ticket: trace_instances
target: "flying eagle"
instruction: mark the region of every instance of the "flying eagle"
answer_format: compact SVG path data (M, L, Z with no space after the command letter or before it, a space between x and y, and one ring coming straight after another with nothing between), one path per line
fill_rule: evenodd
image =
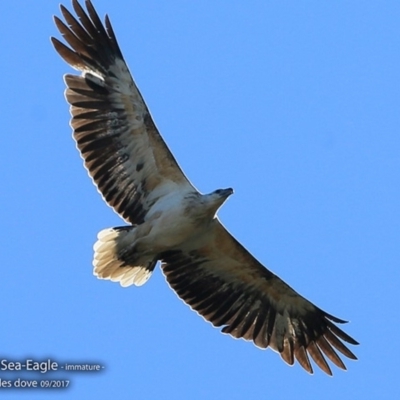
M81 76L65 74L66 90L65 95L70 107L73 136L89 174L105 201L130 225L102 230L94 247L94 274L99 278L119 282L122 286L143 285L150 277L158 261L169 285L185 303L215 326L222 327L222 333L252 341L260 348L271 348L279 353L284 361L293 366L296 359L307 372L314 373L309 357L327 374L333 375L325 357L342 370L346 368L336 351L351 359L357 358L341 341L354 345L359 344L334 324L346 322L323 311L304 298L254 258L225 228L215 214L232 193L232 189L219 189L209 194L201 194L186 177L159 133L124 60L108 17L103 25L90 1L86 1L87 13L77 1L72 1L78 20L61 4L61 11L66 23L55 17L56 25L69 47L52 37L52 42L59 55L72 67L81 72Z

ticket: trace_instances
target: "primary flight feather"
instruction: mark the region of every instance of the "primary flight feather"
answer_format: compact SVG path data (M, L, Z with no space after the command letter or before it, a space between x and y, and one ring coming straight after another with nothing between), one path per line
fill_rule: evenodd
M71 107L73 135L90 176L105 200L129 225L100 231L94 249L94 272L97 277L118 282L123 286L142 285L148 280L158 261L169 284L182 300L215 326L222 326L222 332L251 341L261 348L271 347L290 365L297 360L306 371L313 372L309 357L327 374L332 374L327 358L341 369L347 369L336 351L351 359L357 359L344 343L359 344L334 324L346 322L323 311L301 296L254 258L223 226L216 215L218 209L232 193L233 189L220 189L206 195L201 194L186 178L158 131L124 60L108 17L103 25L90 1L86 1L87 12L74 0L72 4L78 20L62 5L61 10L65 23L55 16L55 23L69 47L56 39L51 38L56 50L67 63L81 72L80 76L66 75L66 98Z

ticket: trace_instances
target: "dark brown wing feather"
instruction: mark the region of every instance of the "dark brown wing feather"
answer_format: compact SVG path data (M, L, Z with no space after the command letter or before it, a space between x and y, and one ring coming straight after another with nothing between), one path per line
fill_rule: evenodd
M265 348L270 347L279 352L284 361L291 365L297 360L309 373L314 372L308 356L327 374L333 375L325 357L342 369L346 369L335 350L352 360L357 358L341 341L356 345L358 343L334 324L346 322L323 311L298 294L278 277L264 267L231 236L220 223L216 222L212 232L207 233L207 241L197 248L198 242L192 248L188 247L183 250L166 252L162 256L162 269L171 288L175 290L179 297L215 326L223 326L222 332L227 333L235 337L253 341L258 347Z
M66 75L65 80L67 86L66 97L71 107L73 135L88 171L105 200L125 219L132 224L140 224L152 204L165 194L185 186L193 188L181 170L156 128L141 95L130 74L119 47L108 17L106 17L104 27L90 1L86 1L87 14L76 0L72 1L78 20L63 6L60 7L66 23L55 17L55 23L69 47L52 37L54 47L63 59L74 68L82 71L82 76Z

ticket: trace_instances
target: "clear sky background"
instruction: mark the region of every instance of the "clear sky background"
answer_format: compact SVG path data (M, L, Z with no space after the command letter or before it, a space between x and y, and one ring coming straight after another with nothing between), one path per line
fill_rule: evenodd
M52 359L59 362L100 363L106 367L101 373L17 374L0 372L0 378L21 377L32 379L61 377L71 379L70 389L47 391L0 391L3 398L144 399L355 399L392 399L400 395L398 379L400 280L399 264L400 196L400 1L192 1L96 0L95 5L100 15L109 14L126 59L161 132L188 177L203 193L230 186L236 190L219 214L224 224L257 258L320 308L351 322L343 328L362 344L352 348L360 361L347 361L347 373L333 367L333 379L316 370L312 377L298 365L289 368L275 352L259 350L252 344L223 335L186 306L169 288L158 268L145 287L122 289L118 284L97 280L92 274L92 246L99 230L122 224L117 215L106 206L87 176L71 136L62 75L71 71L50 46L49 36L59 36L51 17L59 13L58 0L22 1L0 1L1 94L0 105L2 122L0 169L2 174L0 243L2 248L0 359Z

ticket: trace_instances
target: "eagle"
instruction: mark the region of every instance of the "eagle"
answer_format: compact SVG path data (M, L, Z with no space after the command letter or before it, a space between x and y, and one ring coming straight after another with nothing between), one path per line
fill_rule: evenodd
M327 374L333 375L327 359L341 369L347 369L337 352L353 360L358 359L345 344L358 345L356 341L336 325L346 322L322 310L300 295L276 275L266 268L230 234L217 217L217 211L233 192L231 188L219 189L209 194L201 194L186 177L161 136L124 60L108 16L103 24L90 1L86 0L86 11L76 0L72 2L77 19L61 4L61 11L65 22L54 16L55 23L67 45L52 37L52 42L59 55L73 68L81 72L80 76L67 74L64 78L67 88L64 95L70 106L73 135L87 171L105 201L126 221L127 225L103 230L98 235L94 248L94 275L99 278L118 282L124 287L132 285L141 286L149 279L158 262L169 285L184 302L211 324L222 329L223 333L253 342L257 347L274 349L289 366L296 361L309 373L314 373L310 358Z

